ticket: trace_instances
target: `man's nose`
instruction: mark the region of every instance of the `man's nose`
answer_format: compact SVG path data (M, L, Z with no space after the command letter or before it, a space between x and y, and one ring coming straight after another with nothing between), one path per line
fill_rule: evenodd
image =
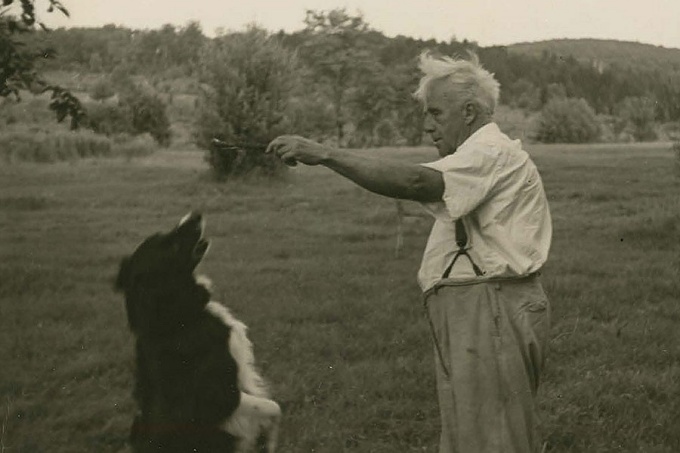
M430 116L431 115L425 115L423 126L424 130L426 133L430 133L434 132L435 128L434 127L434 122Z

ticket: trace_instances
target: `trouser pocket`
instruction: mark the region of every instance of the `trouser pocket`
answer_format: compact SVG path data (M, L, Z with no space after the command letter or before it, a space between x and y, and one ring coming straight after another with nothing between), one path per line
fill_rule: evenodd
M548 350L550 323L550 303L539 284L538 290L531 291L518 308L513 317L513 321L517 329L522 332L522 348L526 368L532 382L532 390L535 394L538 389Z

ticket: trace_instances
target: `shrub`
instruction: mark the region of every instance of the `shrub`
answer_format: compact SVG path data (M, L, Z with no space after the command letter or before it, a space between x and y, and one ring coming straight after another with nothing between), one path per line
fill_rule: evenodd
M287 130L286 114L291 93L298 79L296 75L298 66L296 56L265 31L256 27L250 27L245 32L235 33L218 37L204 48L199 59L199 78L202 84L194 136L198 146L209 151L206 158L215 173L221 179L249 172L256 168L263 168L264 174L278 174L282 168L273 156L263 154L268 142ZM228 145L215 148L211 143L215 137Z
M651 141L657 139L657 134L655 130L656 107L656 103L653 99L646 97L627 97L619 102L615 108L615 115L621 120L624 132L629 134L636 141Z
M118 92L127 91L134 88L134 83L131 77L129 69L126 64L120 63L113 69L109 77L109 80L114 88Z
M147 133L133 136L125 134L120 134L112 137L113 141L114 154L129 159L136 157L141 157L149 155L156 151L158 146L157 142Z
M112 83L107 79L103 78L98 80L92 87L89 94L92 99L96 101L103 101L114 96L116 92Z
M88 123L90 128L95 132L99 134L103 134L109 136L124 133L130 134L134 133L129 109L125 108L120 105L108 105L97 104L88 106Z
M663 140L670 141L676 141L676 142L680 141L680 122L668 122L661 125L659 129Z
M171 137L169 120L166 106L158 96L146 92L136 87L130 89L121 96L117 105L105 105L99 104L91 105L88 110L89 127L95 132L109 136L116 134L125 134L136 135L148 133L161 146L169 146Z
M584 143L596 141L600 134L600 126L595 112L584 99L556 98L550 100L541 111L538 120L535 139L540 142L551 143Z
M138 88L135 88L123 94L119 102L121 106L129 111L132 130L137 134L149 133L158 144L165 147L169 146L171 141L170 122L167 113L167 106L158 96L144 91Z

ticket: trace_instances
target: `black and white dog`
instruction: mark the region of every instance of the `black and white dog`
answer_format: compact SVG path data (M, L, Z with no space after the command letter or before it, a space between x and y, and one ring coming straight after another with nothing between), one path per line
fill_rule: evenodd
M136 378L134 394L139 410L132 427L130 442L134 452L208 453L251 452L257 444L267 452L273 452L276 445L281 409L269 398L262 380L254 367L252 345L246 335L246 325L234 318L223 305L210 300L209 282L193 274L206 252L210 243L203 237L204 223L200 214L189 213L171 231L150 236L139 245L132 255L122 260L115 287L124 293L129 325L136 339Z

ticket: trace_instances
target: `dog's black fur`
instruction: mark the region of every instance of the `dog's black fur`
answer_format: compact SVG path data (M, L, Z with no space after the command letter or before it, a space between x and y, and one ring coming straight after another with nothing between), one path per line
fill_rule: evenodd
M128 257L122 261L116 282L116 288L124 293L129 325L136 338L136 370L134 396L140 410L131 429L131 444L134 452L193 453L230 452L235 450L238 439L220 427L238 408L240 400L237 363L230 353L228 343L231 327L205 308L211 298L208 289L196 281L194 270L206 251L208 244L202 237L202 217L192 213L170 232L149 237Z

